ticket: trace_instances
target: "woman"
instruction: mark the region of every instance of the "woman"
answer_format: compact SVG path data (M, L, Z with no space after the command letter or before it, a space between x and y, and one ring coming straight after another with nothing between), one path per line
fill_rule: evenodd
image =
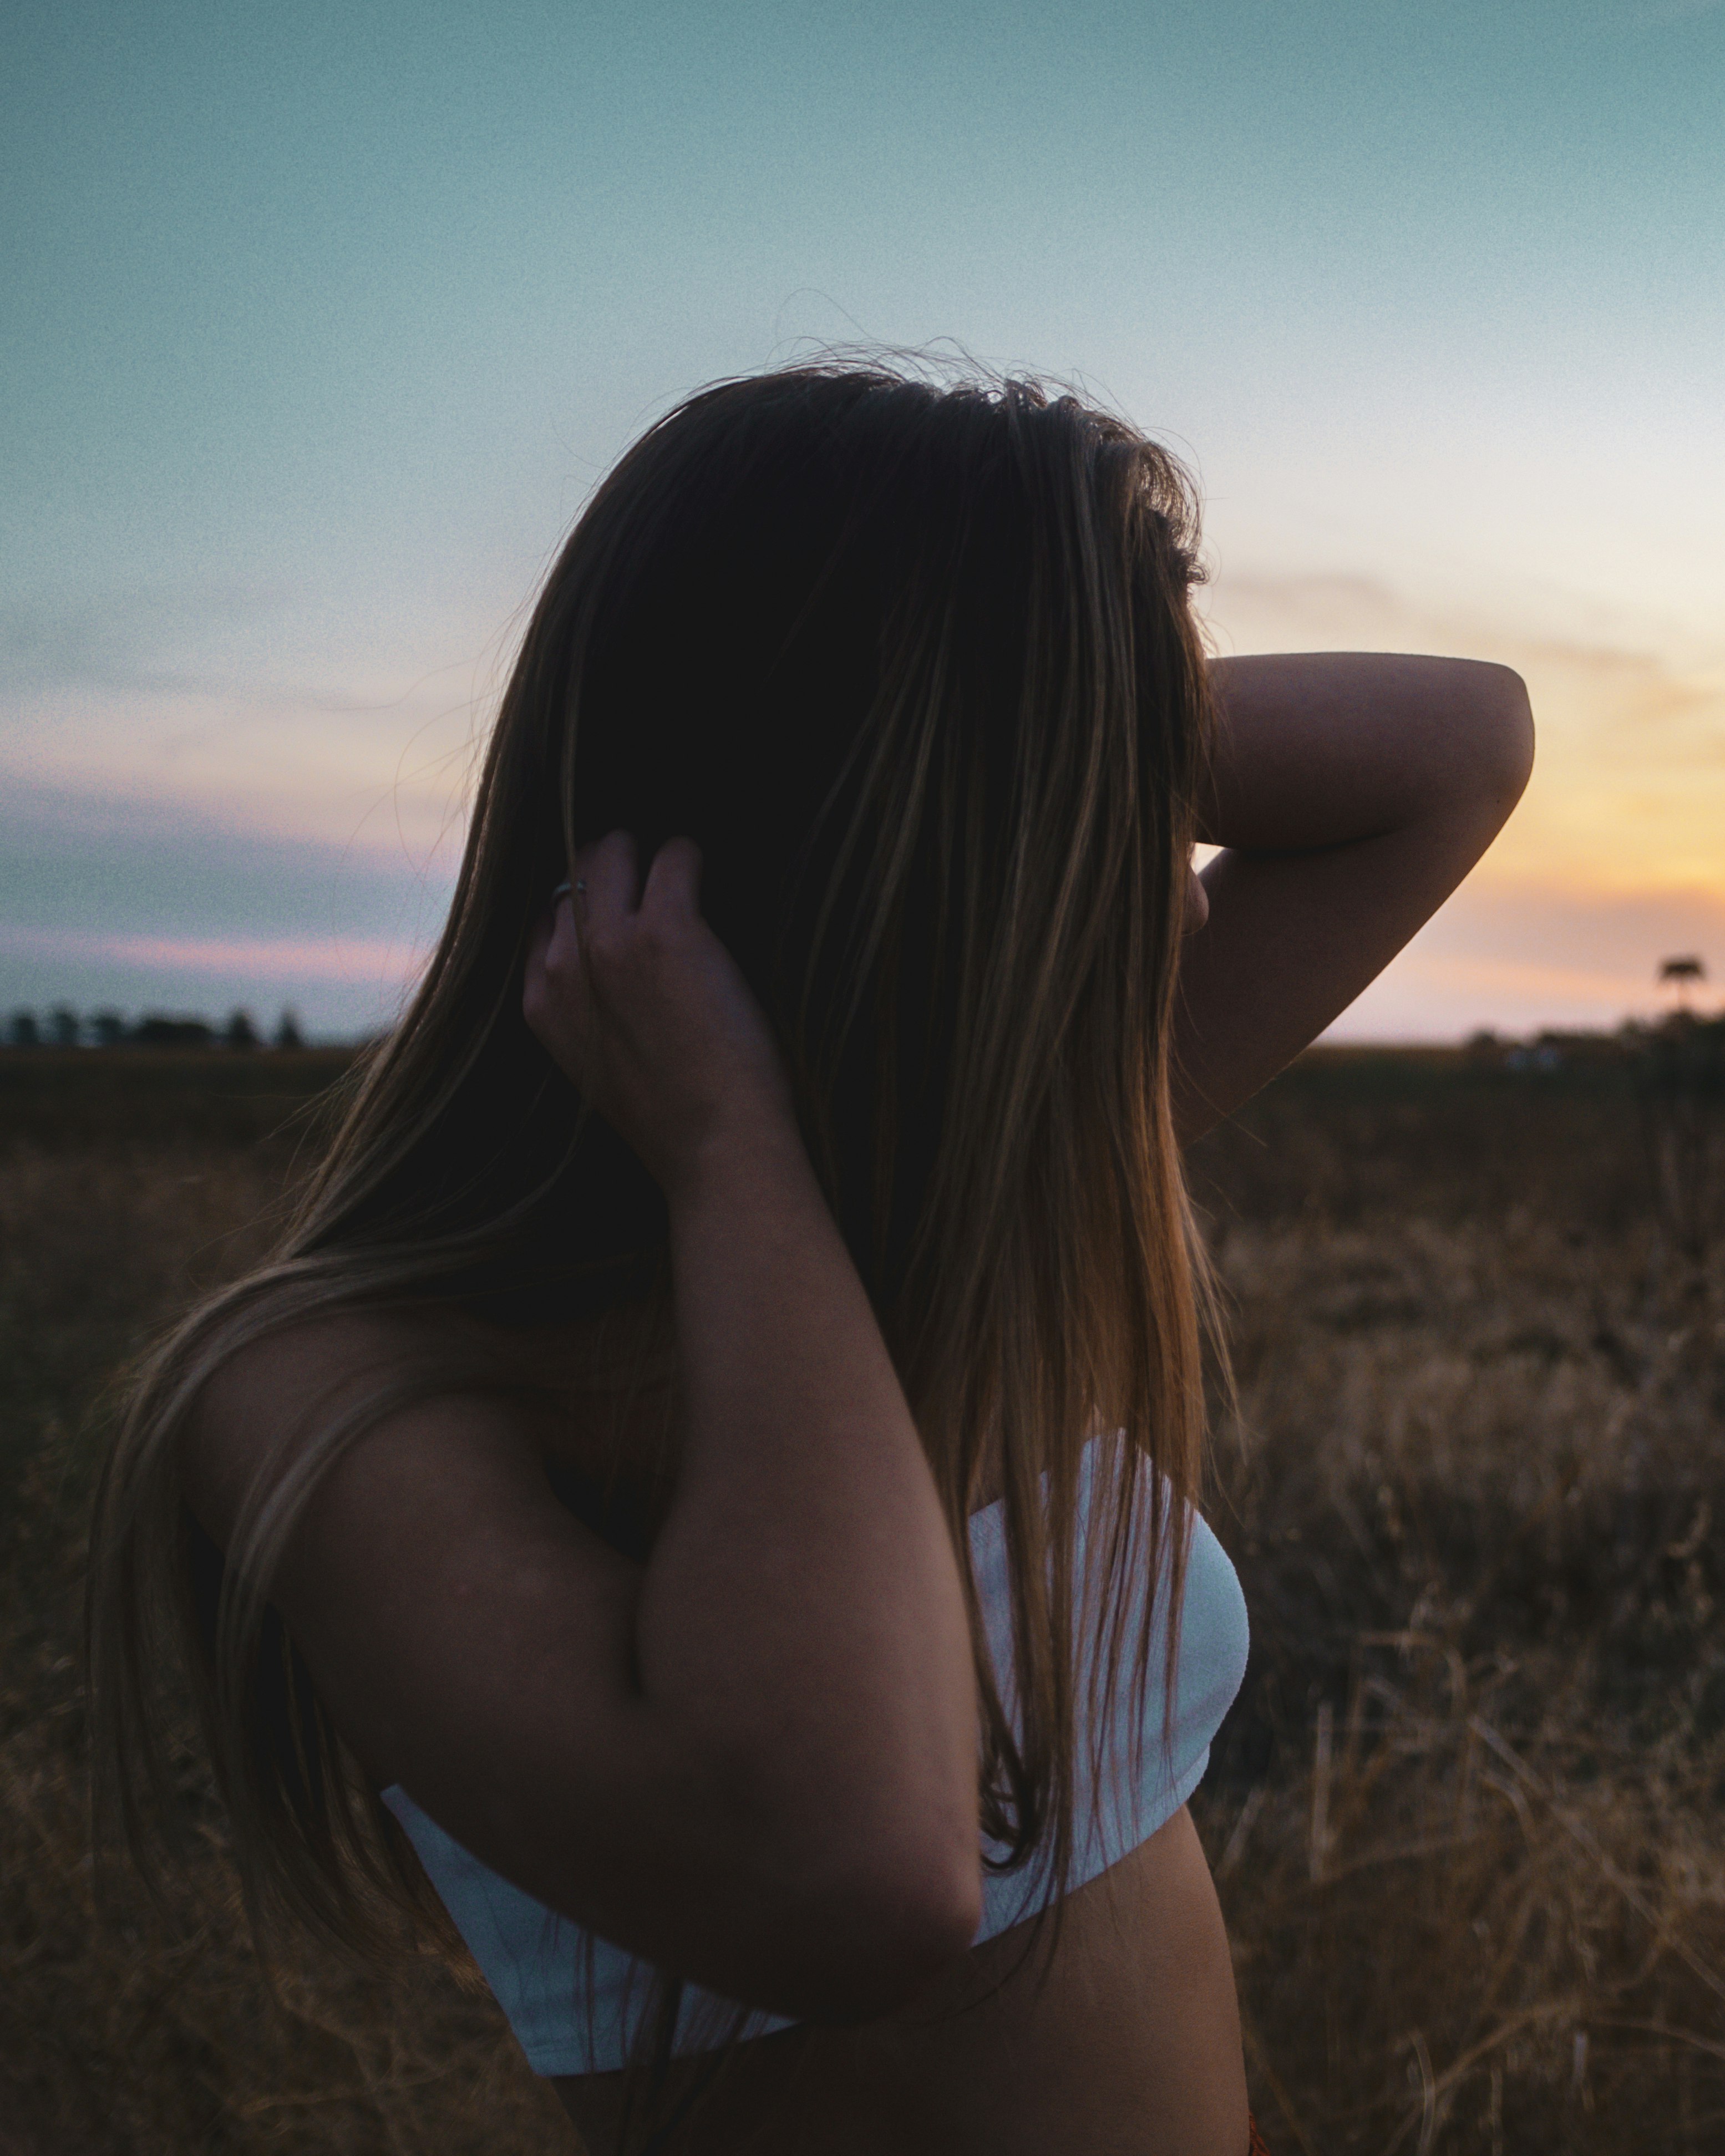
M885 367L824 364L718 386L656 425L600 487L545 586L498 718L449 927L405 1019L368 1060L275 1260L193 1315L144 1371L99 1499L90 1604L93 1680L109 1771L140 1854L164 1776L147 1679L164 1627L187 1646L254 1923L299 1917L351 1948L382 1951L391 1907L449 1913L590 2146L779 2152L1132 2151L1135 2156L1241 2156L1250 2128L1227 1940L1185 1804L1245 1665L1245 1619L1231 1570L1194 1508L1202 1466L1206 1285L1178 1149L1252 1094L1359 993L1483 853L1526 783L1532 729L1521 682L1493 665L1348 654L1206 662L1190 608L1197 517L1179 467L1121 421L1017 381L931 384Z

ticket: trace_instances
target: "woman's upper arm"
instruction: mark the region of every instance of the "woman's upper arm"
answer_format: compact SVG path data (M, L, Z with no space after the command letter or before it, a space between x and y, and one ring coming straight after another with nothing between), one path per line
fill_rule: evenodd
M847 2010L843 1953L855 1882L813 1876L796 1849L765 1844L746 1770L643 1696L634 1673L634 1642L643 1569L601 1542L556 1500L533 1439L507 1403L483 1397L444 1396L403 1410L354 1443L319 1485L270 1588L341 1738L378 1787L398 1782L438 1823L494 1871L586 1928L726 1994L802 2015ZM258 1344L216 1378L187 1455L187 1494L203 1525L225 1547L253 1460L316 1392L316 1347L302 1335Z
M1532 727L1524 686L1509 669L1466 661L1368 654L1327 654L1216 661L1213 673L1224 711L1210 797L1202 809L1201 837L1224 848L1203 871L1209 917L1183 947L1176 1030L1175 1114L1182 1138L1194 1138L1252 1096L1352 1003L1450 895L1491 844L1519 798L1532 766Z
M583 1756L623 1767L633 1747L629 1647L640 1570L600 1541L557 1502L536 1453L504 1401L450 1394L402 1409L351 1445L317 1486L269 1586L342 1738L377 1786L402 1782L449 1830L484 1856L498 1839L493 1816L512 1808L511 1784L557 1787L564 1801L598 1803L601 1792L572 1789ZM341 1348L310 1330L255 1344L213 1381L187 1451L187 1496L208 1530L225 1548L255 1462L291 1430L325 1388ZM511 1849L501 1870L519 1871L522 1856Z

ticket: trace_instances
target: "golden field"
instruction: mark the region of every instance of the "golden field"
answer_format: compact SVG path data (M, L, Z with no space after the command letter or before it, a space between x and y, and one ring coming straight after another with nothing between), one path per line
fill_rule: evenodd
M1701 1030L1543 1070L1457 1054L1314 1053L1197 1154L1194 1179L1231 1303L1240 1413L1218 1430L1212 1520L1241 1569L1255 1630L1252 1667L1196 1806L1235 1939L1255 2109L1276 2151L1624 2156L1725 2148L1725 1114L1718 1040ZM164 1317L252 1255L304 1134L295 1113L340 1067L319 1055L42 1052L0 1056L0 2156L270 2151L460 2156L573 2149L561 2110L527 2071L487 1995L431 1961L363 1979L306 1958L271 2002L239 1926L201 1761L188 1745L182 1784L202 1855L170 1921L117 1872L99 1916L87 1832L76 1630L85 1507L111 1374Z

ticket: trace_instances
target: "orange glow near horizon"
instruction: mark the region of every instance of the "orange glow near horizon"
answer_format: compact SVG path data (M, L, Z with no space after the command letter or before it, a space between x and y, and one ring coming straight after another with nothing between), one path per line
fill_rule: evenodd
M1652 1017L1670 1004L1656 978L1662 959L1695 953L1706 967L1698 1005L1712 1010L1725 984L1725 665L1699 635L1666 623L1600 619L1507 592L1482 605L1477 586L1448 605L1412 602L1372 577L1224 572L1204 594L1210 634L1218 651L1369 649L1447 653L1510 664L1527 680L1539 732L1538 761L1527 793L1483 862L1414 944L1337 1023L1338 1038L1456 1040L1482 1026L1514 1034ZM411 684L364 711L225 712L210 696L93 694L13 763L15 803L39 794L75 834L80 802L123 799L125 823L162 827L183 813L246 840L321 850L332 886L347 874L390 879L392 919L316 922L282 919L280 935L213 932L110 933L90 923L0 927L0 952L22 981L49 979L60 967L123 967L138 974L135 1000L151 995L151 977L237 980L339 985L392 1008L434 937L465 835L468 790L506 657L485 680Z
M1656 982L1660 962L1676 953L1699 955L1711 979L1700 1000L1711 1009L1725 977L1725 675L1717 645L1669 623L1589 618L1576 604L1555 623L1507 594L1500 608L1414 604L1372 578L1257 573L1221 576L1206 608L1217 649L1373 649L1441 652L1509 664L1527 680L1540 740L1533 780L1504 831L1455 899L1338 1024L1347 1038L1457 1035L1480 1025L1519 1031L1543 1024L1606 1026L1657 1014L1669 1001Z

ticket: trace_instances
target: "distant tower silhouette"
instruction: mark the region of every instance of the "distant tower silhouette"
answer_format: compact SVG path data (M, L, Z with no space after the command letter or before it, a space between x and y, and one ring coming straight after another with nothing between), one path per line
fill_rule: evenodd
M1694 987L1707 977L1704 962L1696 954L1666 958L1661 964L1658 978L1662 984L1671 984L1676 990L1677 1011L1686 1014L1690 1009L1690 994Z

